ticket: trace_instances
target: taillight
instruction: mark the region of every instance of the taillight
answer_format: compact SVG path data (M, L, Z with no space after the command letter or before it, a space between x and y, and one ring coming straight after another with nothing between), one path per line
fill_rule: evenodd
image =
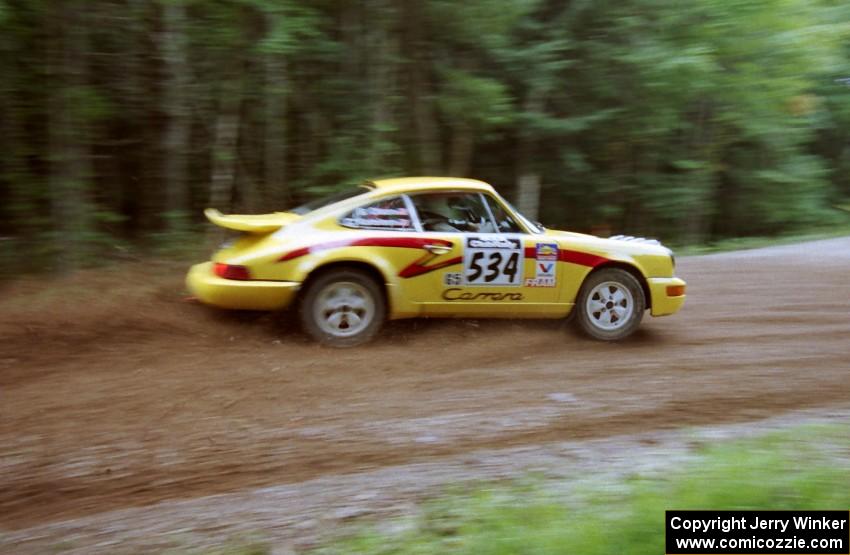
M233 265L222 263L215 263L214 268L214 272L217 276L225 279L238 280L250 280L251 278L249 270L245 266L237 265Z

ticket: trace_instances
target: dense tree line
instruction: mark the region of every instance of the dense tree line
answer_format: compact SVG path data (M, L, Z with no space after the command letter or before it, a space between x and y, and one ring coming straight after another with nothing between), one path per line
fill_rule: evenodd
M203 206L250 213L275 210L365 178L398 175L454 175L485 178L543 222L573 229L640 233L691 242L744 234L769 234L835 217L829 206L850 197L850 87L840 79L850 76L850 6L840 0L233 0L0 0L0 248L74 267L109 250L117 242L177 241L198 227Z

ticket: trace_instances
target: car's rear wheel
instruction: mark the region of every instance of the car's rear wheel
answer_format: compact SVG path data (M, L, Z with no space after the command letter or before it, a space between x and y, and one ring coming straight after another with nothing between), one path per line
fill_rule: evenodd
M582 286L574 309L577 313L576 321L582 331L595 339L609 341L623 339L635 331L641 322L646 306L646 301L643 289L637 279L627 271L619 268L606 268L590 274Z
M368 273L352 268L332 269L310 281L300 304L300 317L304 330L317 341L333 347L349 347L364 343L373 338L382 325L386 315L386 304L380 287Z

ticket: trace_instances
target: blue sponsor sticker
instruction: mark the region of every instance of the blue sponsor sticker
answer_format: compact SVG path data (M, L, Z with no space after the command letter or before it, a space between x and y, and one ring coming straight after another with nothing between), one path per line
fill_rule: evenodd
M557 261L558 257L558 245L553 243L536 243L536 259L539 261Z

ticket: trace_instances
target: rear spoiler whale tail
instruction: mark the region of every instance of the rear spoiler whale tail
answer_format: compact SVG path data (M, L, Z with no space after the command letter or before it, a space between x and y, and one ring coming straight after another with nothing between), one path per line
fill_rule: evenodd
M262 234L271 233L301 218L298 214L284 212L256 215L237 215L239 214L225 215L218 210L213 208L208 208L203 212L207 219L212 223L223 228L250 233Z

